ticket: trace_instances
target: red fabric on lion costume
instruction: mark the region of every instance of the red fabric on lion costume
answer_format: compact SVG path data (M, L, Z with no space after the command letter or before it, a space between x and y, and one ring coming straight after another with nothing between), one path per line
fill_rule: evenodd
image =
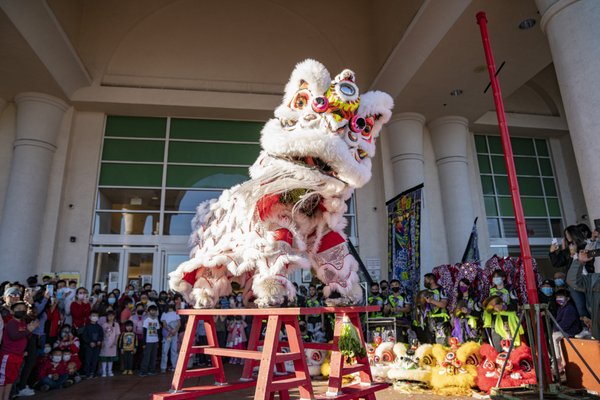
M486 343L481 345L480 350L480 354L483 358L481 363L478 365L477 384L480 390L490 393L491 389L497 385L503 364L506 363L506 367L500 385L501 388L508 387L516 387L528 384L535 384L537 380L531 350L527 345L523 344L513 349L508 359L507 352L509 345L508 341L503 341L503 352L499 352L492 346Z

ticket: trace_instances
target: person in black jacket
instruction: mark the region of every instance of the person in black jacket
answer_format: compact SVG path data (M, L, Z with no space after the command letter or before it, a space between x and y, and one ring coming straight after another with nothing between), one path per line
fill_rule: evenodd
M549 257L554 268L560 268L564 267L568 269L571 264L573 255L576 254L579 248L583 249L585 247L586 237L578 226L574 225L569 225L564 231L564 236L562 241L562 245L561 249L557 243L553 243L550 248Z
M93 378L98 366L99 355L103 339L103 329L97 324L99 316L98 311L92 311L90 315L89 321L85 326L82 334L83 348L85 352L85 358L84 375L88 378Z
M586 225L582 230L582 225L586 224L570 225L564 231L564 236L562 249L558 249L558 245L554 244L551 246L549 256L553 267L558 268L565 267L567 272L574 261L577 257L578 252L585 249L587 244L587 238L589 229ZM584 294L571 285L569 285L569 290L571 298L575 304L578 312L580 316L589 318L590 315L586 307L586 300ZM594 272L593 260L591 263L586 263L585 268L590 274ZM588 330L584 329L578 336L585 336L589 334ZM589 234L591 236L591 231Z

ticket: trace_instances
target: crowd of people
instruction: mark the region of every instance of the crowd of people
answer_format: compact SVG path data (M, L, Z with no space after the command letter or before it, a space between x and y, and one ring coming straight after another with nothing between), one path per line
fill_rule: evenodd
M514 288L509 285L506 272L499 268L492 272L489 296L479 300L476 286L469 279L461 278L456 287L442 287L438 282L438 277L432 273L424 275L425 289L416 295L414 304L407 304L401 291L401 282L397 280L373 282L367 304L380 306L379 310L370 314L371 321L384 317L395 317L400 328L395 332L396 340L407 342L416 339L421 343L437 343L448 345L448 338L457 338L461 344L468 341L488 342L501 352L503 340L511 340L519 347L524 332L523 325L518 329L519 313L524 303L519 300ZM550 247L549 256L555 271L552 276L542 280L538 293L540 303L544 303L555 321L551 335L556 352L559 370L565 369L560 343L565 336L583 339L600 339L600 253L596 259L593 251L600 248L600 229L591 230L584 224L566 227L561 246L556 239ZM456 289L455 301L450 305L448 293Z
M12 397L33 395L37 389L43 391L68 387L85 379L114 376L116 372L126 375L146 376L175 369L187 318L176 311L188 307L180 294L164 291L156 292L149 283L140 288L128 285L123 292L116 288L108 292L98 282L89 291L73 280L67 281L44 275L41 282L33 275L25 283L5 282L0 285L0 333L0 400L6 400ZM371 286L366 303L379 306L379 310L369 314L370 320L385 317L395 318L400 328L395 340L447 344L450 337L455 337L462 341L488 341L500 349L502 340L513 339L518 346L523 328L517 331L519 302L502 268L492 273L489 296L482 301L477 298L473 283L463 277L457 284L455 301L449 304L447 292L452 289L442 287L434 273L424 275L424 289L416 295L413 304L408 303L399 280L375 282ZM556 272L539 287L539 297L557 321L552 334L560 360L560 340L565 336L581 338L600 338L600 264L592 250L600 247L600 230L591 231L585 224L565 228L562 246L553 242L549 255ZM215 316L215 326L220 347L245 348L252 320L241 312L239 316ZM333 320L328 314L313 314L300 321L300 331L304 341L326 342L333 337ZM324 305L323 286L294 284L298 295L293 305L303 307L318 307ZM229 296L221 298L217 308L244 308L241 293ZM204 323L200 321L196 331L196 345L207 344ZM210 357L197 355L190 361L202 367L210 364ZM243 364L240 358L229 358L229 364Z
M135 370L140 377L173 370L176 365L185 325L185 317L177 314L176 310L188 307L180 294L163 291L159 293L148 283L138 290L131 284L122 293L118 288L108 292L99 284L94 284L90 292L75 281L59 280L51 276L44 276L40 283L34 275L23 284L19 282L3 282L0 286L0 342L0 376L1 400L35 394L35 390L45 391L68 387L85 379L114 376L117 371L124 375L132 375ZM246 324L240 317L219 318L216 325L221 346L240 348L244 346ZM233 296L221 300L220 307L241 307L241 298ZM199 345L207 343L202 320L199 324L197 340ZM202 365L210 361L202 356L191 361ZM240 362L232 359L232 363Z
M0 374L1 400L34 395L36 390L45 391L69 387L85 379L111 377L116 374L145 376L174 370L188 317L180 315L175 311L189 307L182 296L172 292L154 290L150 283L138 289L130 284L122 291L117 288L108 291L98 282L89 290L79 286L76 280L61 280L51 276L44 276L40 282L37 276L32 276L24 283L7 281L0 284ZM241 312L239 316L215 316L215 327L220 347L245 348L252 320ZM331 338L332 330L328 329L323 316L317 315L300 322L301 333L305 341L324 341ZM297 305L317 307L323 304L322 287L298 287ZM220 299L217 308L244 308L241 292ZM207 345L204 321L199 321L196 331L196 345ZM200 367L210 365L210 357L197 355L189 362ZM229 358L229 364L244 364L241 358Z

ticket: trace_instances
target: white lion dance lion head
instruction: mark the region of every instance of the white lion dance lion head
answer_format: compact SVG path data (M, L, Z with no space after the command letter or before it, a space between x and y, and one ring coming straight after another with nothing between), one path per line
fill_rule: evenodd
M371 179L371 159L375 154L375 140L378 136L383 125L390 119L394 100L387 94L376 90L360 95L354 72L347 69L343 71L332 80L328 71L322 64L314 60L309 59L297 64L286 86L282 104L275 110L275 118L268 121L262 131L261 144L263 151L257 163L251 170L252 178L262 176L265 158L269 158L276 168L297 171L297 164L306 167L306 173L319 182L328 182L336 186L355 188L363 187Z

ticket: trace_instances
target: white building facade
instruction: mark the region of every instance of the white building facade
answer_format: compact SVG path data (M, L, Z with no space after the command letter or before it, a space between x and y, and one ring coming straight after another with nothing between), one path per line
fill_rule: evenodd
M354 195L350 205L348 234L366 264L387 277L387 228L386 201L407 189L424 182L420 269L425 273L440 264L459 262L477 216L481 256L518 254L518 245L491 91L484 92L489 81L475 14L486 10L505 102L533 256L544 266L549 244L567 225L600 219L600 175L595 172L595 160L600 152L600 52L595 39L600 36L600 3L594 0L487 0L332 2L309 8L310 2L258 1L252 3L177 1L138 1L35 0L26 2L0 1L0 151L0 280L23 280L29 275L53 272L75 272L86 286L97 281L120 287L133 280L165 289L167 276L187 255L187 237L196 204L247 178L247 169L258 153L260 128L279 103L284 84L295 63L309 57L323 62L333 74L346 67L356 71L360 88L388 91L395 99L394 115L380 137L371 181Z

